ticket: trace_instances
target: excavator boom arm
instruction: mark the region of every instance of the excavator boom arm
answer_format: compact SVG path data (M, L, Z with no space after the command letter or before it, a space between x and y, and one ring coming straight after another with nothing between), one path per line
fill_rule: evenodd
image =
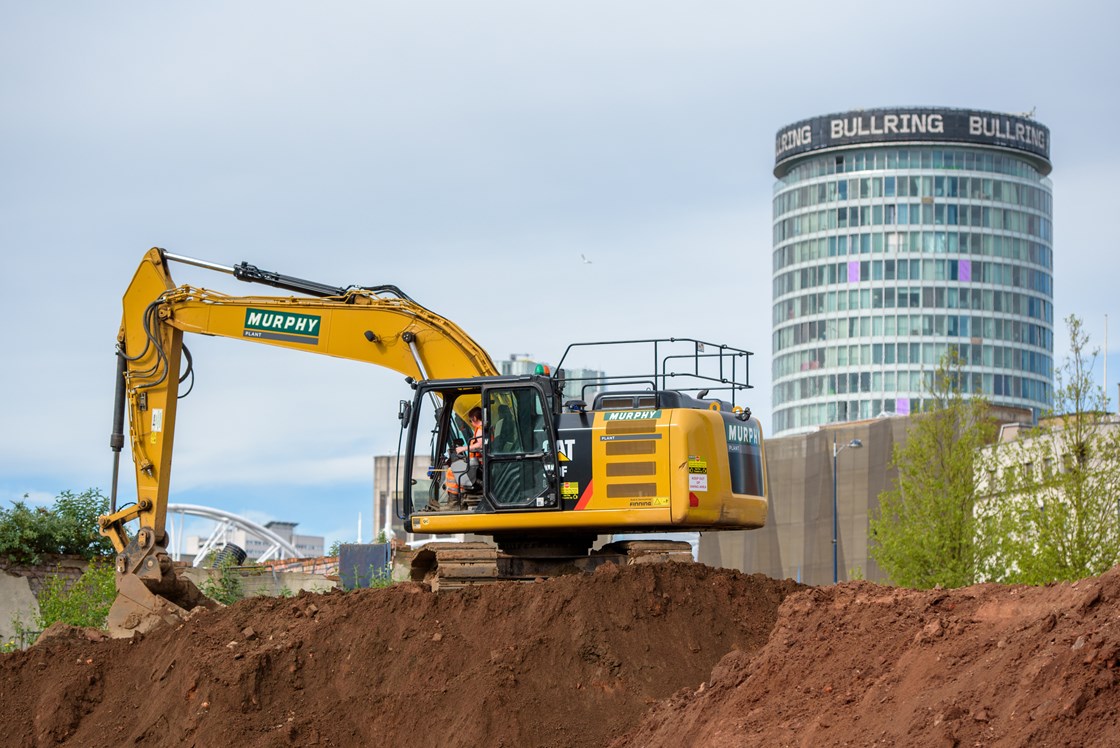
M497 370L487 353L457 325L413 301L394 286L336 287L264 271L245 263L229 268L168 254L155 247L146 253L124 296L122 324L118 338L119 373L124 387L118 382L118 412L128 410L130 443L136 470L137 502L119 510L116 505L115 474L111 513L99 519L101 533L111 539L117 551L118 590L135 589L138 577L154 595L167 597L172 581L165 528L184 332L218 336L377 364L417 380L497 375ZM304 293L311 297L236 296L174 283L167 266L169 259L229 273L240 279ZM138 519L140 529L131 537L124 524ZM119 451L124 440L116 432L111 443ZM140 600L140 608L164 615Z

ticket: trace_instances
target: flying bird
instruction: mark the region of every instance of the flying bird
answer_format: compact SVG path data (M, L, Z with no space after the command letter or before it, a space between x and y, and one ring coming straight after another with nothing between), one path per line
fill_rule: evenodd
M585 256L585 255L581 253L580 255L581 261L585 264L592 264L592 261Z

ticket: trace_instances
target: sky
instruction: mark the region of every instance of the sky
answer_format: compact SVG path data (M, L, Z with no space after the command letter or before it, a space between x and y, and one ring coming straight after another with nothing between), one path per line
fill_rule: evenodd
M0 0L0 336L0 502L50 503L61 490L109 489L114 350L122 294L144 252L152 246L227 266L238 262L335 285L392 283L461 326L497 360L518 352L554 362L572 341L683 336L754 350L748 403L766 426L770 415L771 202L774 135L782 126L807 117L858 108L923 105L1034 113L1051 130L1056 320L1076 313L1100 349L1109 314L1108 386L1114 407L1120 374L1119 252L1109 174L1120 175L1120 45L1120 6L1109 2L804 3L628 0L613 2L368 2L34 3ZM396 453L398 400L411 396L399 375L376 367L192 335L197 384L180 405L171 501L212 506L254 519L299 522L298 532L356 541L359 513L370 539L373 455ZM175 265L175 281L238 294L262 293L223 274ZM1056 362L1065 354L1063 325L1056 323ZM131 465L122 468L121 496L128 498Z

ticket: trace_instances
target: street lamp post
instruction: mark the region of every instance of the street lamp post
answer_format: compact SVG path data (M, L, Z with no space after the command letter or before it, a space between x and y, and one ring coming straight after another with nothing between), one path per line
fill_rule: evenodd
M837 496L837 458L839 453L848 447L857 449L863 446L861 440L855 439L843 446L838 448L835 431L834 433L832 456L833 460L833 468L832 481L833 485L832 506L833 531L832 536L833 568L833 584L838 583L838 519Z

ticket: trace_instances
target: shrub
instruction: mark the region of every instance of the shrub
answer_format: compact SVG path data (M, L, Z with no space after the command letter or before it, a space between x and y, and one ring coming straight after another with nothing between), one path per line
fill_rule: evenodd
M56 498L53 508L31 507L24 501L14 501L11 509L0 510L0 554L18 563L38 564L44 555L76 555L88 560L114 554L110 540L100 535L97 526L97 517L108 512L109 500L96 489L88 489L80 494L64 491Z
M229 605L243 598L244 592L239 572L232 557L227 557L220 560L216 568L219 572L218 579L208 578L202 583L201 590L206 596L224 605Z
M95 558L75 583L68 588L63 575L52 575L45 580L45 585L38 597L40 611L36 623L41 631L53 623L60 621L69 625L105 629L109 609L116 595L114 565L108 558Z

